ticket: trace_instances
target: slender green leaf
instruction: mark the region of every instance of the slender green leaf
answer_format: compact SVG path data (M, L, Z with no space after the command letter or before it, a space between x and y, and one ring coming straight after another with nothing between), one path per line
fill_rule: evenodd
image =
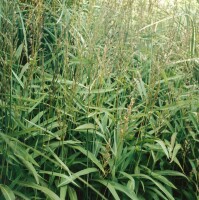
M68 187L68 191L70 200L78 200L76 192L72 187Z
M162 148L163 151L169 160L169 154L164 142L160 140L155 140Z
M39 185L31 182L19 182L18 184L24 187L32 188L40 191L50 198L50 199L55 200L60 200L60 199L53 191L46 187L42 186Z
M83 170L82 170L73 174L72 175L67 177L66 180L62 181L58 186L59 187L61 187L68 184L73 181L80 176L86 175L91 173L99 171L95 168L88 168Z
M176 144L173 150L172 157L171 156L171 161L169 162L173 162L173 161L176 156L178 152L181 148L181 145L180 144Z
M111 183L108 182L104 180L96 180L101 183L106 187L107 187L113 196L115 200L120 200L120 199L115 189L111 184Z
M88 156L89 159L95 164L96 164L97 168L98 166L100 170L104 173L105 173L104 169L100 162L99 161L94 155L94 154L80 146L73 146L71 147L80 151L80 152L87 156Z
M0 189L3 195L6 200L15 200L15 196L13 191L6 185L0 184Z

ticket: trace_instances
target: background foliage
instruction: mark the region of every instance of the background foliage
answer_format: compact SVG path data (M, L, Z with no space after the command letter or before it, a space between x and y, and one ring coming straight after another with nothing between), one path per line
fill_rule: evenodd
M80 199L153 200L164 199L174 200L199 198L198 175L199 162L198 158L199 126L198 120L199 104L198 100L199 82L199 60L198 56L199 24L199 5L197 1L175 1L171 4L167 3L161 4L156 1L138 0L108 1L102 0L80 1L52 0L0 0L0 192L0 199L51 199L55 200L62 199Z

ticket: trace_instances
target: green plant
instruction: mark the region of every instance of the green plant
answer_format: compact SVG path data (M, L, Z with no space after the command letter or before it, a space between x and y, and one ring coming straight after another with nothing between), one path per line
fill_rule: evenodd
M193 1L176 2L171 6L162 6L156 1L115 1L95 0L89 1L41 0L37 1L15 0L11 1L3 0L0 4L0 59L0 193L0 199L68 199L72 200L79 199L142 199L177 199L195 199L199 198L198 177L198 149L199 135L198 116L199 108L198 99L199 95L198 74L198 3Z

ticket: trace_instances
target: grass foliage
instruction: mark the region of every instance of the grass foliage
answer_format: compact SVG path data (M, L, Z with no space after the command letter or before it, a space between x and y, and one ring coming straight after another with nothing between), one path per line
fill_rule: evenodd
M138 0L109 1L101 0L79 0L74 1L60 0L0 0L0 7L0 192L0 199L12 200L17 199L32 199L73 200L80 199L91 200L106 199L125 200L129 199L136 200L174 200L188 199L193 200L199 198L199 159L199 125L198 121L199 111L199 13L199 6L198 1L175 1L172 5L160 4L156 1Z

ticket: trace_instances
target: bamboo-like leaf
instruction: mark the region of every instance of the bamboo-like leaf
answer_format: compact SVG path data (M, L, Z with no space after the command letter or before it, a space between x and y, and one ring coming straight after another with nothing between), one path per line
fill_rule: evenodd
M147 188L153 191L160 197L162 198L160 199L167 200L168 200L167 196L166 198L164 194L155 187L151 186L150 186Z
M133 192L135 188L135 181L131 175L125 172L120 172L123 176L127 178L131 181L132 188Z
M177 132L173 133L171 138L171 142L170 153L169 151L170 154L169 154L171 158L171 151L172 153L173 149L175 144L177 133L175 133Z
M23 48L23 44L24 46L23 42L22 44L20 44L15 53L15 56L17 60L20 58Z
M86 90L82 91L82 90L77 93L82 94L98 94L110 92L116 90L113 88L106 88L104 89L96 89L90 90L92 91Z
M176 144L173 150L171 159L170 163L171 161L172 163L175 158L178 152L181 148L181 145L180 144Z
M20 86L24 89L24 84L23 83L14 71L12 69L12 72L14 76L18 82Z
M13 191L6 185L0 184L0 189L3 195L6 200L15 200L15 196Z
M28 111L28 113L31 113L36 107L37 106L44 100L47 95L48 94L44 94L44 95L35 101L36 102Z
M29 127L35 126L33 125L36 124L41 118L45 113L45 111L42 111L38 113L31 121L33 123L29 123L28 126Z
M88 156L89 159L95 164L96 164L97 168L98 166L100 170L104 173L105 173L104 169L100 162L99 161L94 155L95 154L93 154L89 151L80 146L73 146L71 147L80 151L80 152L87 156Z
M71 181L75 186L79 187L79 185L74 182L74 181L69 178L71 177L66 175L63 173L59 173L50 171L46 171L42 170L39 172L42 174L47 174L51 176L60 177L62 181L63 179L64 181L70 179L70 183Z
M60 198L61 200L65 200L66 198L68 187L66 184L65 186L61 187L60 188ZM64 180L62 179L61 179L62 181Z
M172 185L174 184L168 180L168 179L161 175L156 173L152 172L151 175L153 178L163 183L164 184L165 184L172 188L177 189L175 186L176 185Z
M74 129L77 131L86 130L90 129L94 129L95 131L96 127L94 124L88 123L90 124L87 124L81 125Z
M30 64L28 63L26 63L22 68L20 73L19 76L20 80L24 74L28 69Z
M197 181L198 178L197 175L198 177L198 172L196 164L190 159L189 158L190 165L191 163L192 171ZM196 160L196 162L197 162L197 161Z
M160 140L154 140L162 147L163 151L169 160L169 154L164 142Z
M120 200L120 199L114 187L108 182L104 180L96 180L99 182L109 189L109 190L113 196L115 200Z
M26 121L31 124L30 125L30 126L34 126L43 131L49 134L52 138L56 138L57 140L61 140L60 137L54 134L50 131L46 129L41 126L34 123L26 119L24 120Z
M174 162L179 166L183 173L184 173L184 171L178 159L176 158L178 157L174 157L173 159L173 163Z
M141 97L142 97L142 99L147 96L145 87L143 81L141 79L137 80L139 79L134 79L137 85L137 87Z
M165 187L160 183L156 181L149 176L144 174L135 174L131 175L134 177L138 177L142 178L147 179L154 183L159 189L160 190L171 200L176 200L174 198L166 188L167 187Z
M26 196L22 193L17 191L13 191L16 196L20 197L20 199L27 200L32 200Z
M148 192L149 196L153 198L155 200L160 200L158 196L155 192L149 191Z
M68 187L68 191L70 200L78 200L76 192L72 187Z
M117 190L119 190L119 191L124 193L125 194L132 200L139 200L139 199L135 193L134 191L128 189L128 187L122 185L116 182L112 182L113 187Z
M62 169L63 168L65 170L71 175L71 173L69 169L63 161L52 151L50 147L47 147L47 148L50 152L60 165Z
M52 142L50 145L51 149L55 149L59 147L61 146L59 145L77 145L83 143L79 141L67 140L65 141L61 141L63 142L58 141L56 142Z
M180 172L171 170L167 170L159 171L155 170L154 172L161 175L168 176L179 176L183 177L187 179L187 176Z
M16 141L16 143L12 141L9 140L9 137L6 137L8 136L0 132L0 136L3 138L7 145L11 148L14 153L15 151L15 155L19 158L24 161L31 161L29 162L37 166L38 168L39 166L38 164L31 155L27 152L26 151L22 146L18 145L18 140L14 140Z
M20 156L18 156L21 160L22 162L26 167L29 171L31 173L32 173L35 179L37 184L39 184L39 176L36 170L32 164L26 160L24 160L24 158Z
M193 124L197 131L199 131L199 120L197 116L198 114L194 112L190 113L189 114L190 122L191 120Z
M63 181L57 186L60 187L64 186L72 182L76 179L81 176L95 172L99 171L95 168L88 168L83 170L82 170L75 173L70 176L66 177L66 180Z
M50 199L55 200L60 200L60 198L51 190L46 187L42 186L39 185L31 182L18 182L18 184L24 187L32 188L40 191L50 198Z

